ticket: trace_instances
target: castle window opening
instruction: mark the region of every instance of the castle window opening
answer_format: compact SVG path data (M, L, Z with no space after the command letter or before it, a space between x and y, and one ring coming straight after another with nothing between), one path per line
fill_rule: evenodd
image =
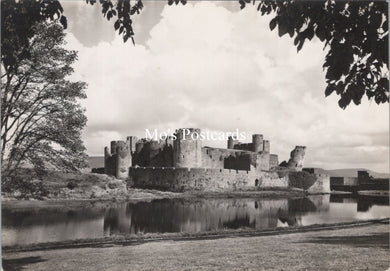
M259 180L257 178L255 181L255 186L258 186L259 182Z

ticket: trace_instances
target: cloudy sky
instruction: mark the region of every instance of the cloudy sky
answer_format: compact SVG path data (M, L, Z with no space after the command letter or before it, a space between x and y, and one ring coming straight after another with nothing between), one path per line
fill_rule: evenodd
M100 5L89 6L83 1L68 1L62 4L68 18L67 47L79 51L79 60L76 64L73 79L88 82L87 99L83 101L88 119L88 125L83 135L89 156L102 156L104 147L112 140L125 139L127 135L145 136L145 129L171 130L182 127L198 127L203 130L232 132L237 128L248 133L261 133L271 141L271 152L279 155L279 161L288 159L290 151L297 145L307 145L306 165L330 169L363 167L382 172L389 172L389 105L377 105L365 98L360 106L351 105L344 111L337 106L338 96L324 97L325 74L322 69L325 53L322 43L317 39L305 44L303 50L297 54L293 41L287 36L279 38L276 31L270 32L268 25L270 18L261 16L252 6L241 11L237 2L190 2L186 5L168 6L165 1L145 1L142 13L133 19L136 45L129 42L123 43L122 38L114 32L113 24L102 17ZM203 142L208 146L225 147L227 142Z

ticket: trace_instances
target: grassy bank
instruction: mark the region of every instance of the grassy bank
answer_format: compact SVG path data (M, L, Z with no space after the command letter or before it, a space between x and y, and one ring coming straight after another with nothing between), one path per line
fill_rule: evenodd
M145 200L166 198L189 197L195 197L214 198L219 197L232 198L255 197L298 197L306 195L302 190L286 188L266 188L268 189L254 188L252 190L207 192L199 191L190 191L179 193L145 189L136 189L128 187L126 181L117 179L103 174L85 173L66 173L55 171L49 171L46 175L37 176L32 170L24 169L19 172L18 176L6 182L2 183L2 201L29 200L87 200L91 201L104 200Z
M389 224L389 218L384 219L377 219L348 222L325 224L316 224L304 226L288 227L281 227L266 229L254 229L250 228L230 229L224 229L200 232L191 232L143 233L139 233L126 236L115 236L93 239L85 239L71 240L30 244L21 246L3 246L2 249L6 253L15 252L60 249L71 248L78 248L123 245L137 245L143 243L161 241L207 240L214 239L240 237L254 237L276 235L280 235L309 232L328 230L335 230L359 227L368 226L376 224Z
M153 190L145 190L128 188L125 180L120 180L113 177L102 174L86 173L67 173L55 171L50 171L43 175L37 176L32 170L26 169L22 169L16 177L6 183L2 184L2 201L29 200L70 200L74 201L83 200L91 201L106 200L151 199L179 197L180 193L165 192Z
M104 244L80 248L66 248L50 250L41 250L21 252L3 252L3 265L5 270L122 270L357 270L386 270L389 266L389 223L363 223L352 227L326 227L316 230L290 232L286 234L277 234L257 236L245 235L237 236L227 235L222 238L218 238L182 240L157 240L145 243L140 242L131 244Z

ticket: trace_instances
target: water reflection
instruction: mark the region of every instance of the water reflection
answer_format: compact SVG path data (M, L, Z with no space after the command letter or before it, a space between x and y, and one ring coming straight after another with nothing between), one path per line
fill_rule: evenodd
M357 211L360 212L365 212L369 211L370 208L375 205L382 206L388 206L389 204L389 197L384 196L366 195L362 195L343 194L339 195L331 195L330 200L330 202L345 203L356 203L357 201Z
M163 200L155 200L151 202L125 203L115 203L105 206L67 209L63 208L31 208L23 211L8 209L3 209L2 216L2 239L3 245L21 245L30 243L56 241L84 238L97 238L107 236L119 236L143 233L198 232L228 229L250 228L255 229L266 229L284 226L296 226L320 223L330 223L372 218L386 217L390 208L388 198L382 197L355 197L349 196L323 195L292 199L201 199L191 200L185 199Z

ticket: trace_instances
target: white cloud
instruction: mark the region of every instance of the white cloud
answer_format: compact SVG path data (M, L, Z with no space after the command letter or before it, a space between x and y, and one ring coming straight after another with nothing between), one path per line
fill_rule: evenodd
M345 110L338 108L336 95L324 99L325 80L322 66L325 54L322 43L318 41L307 43L298 55L290 37L279 38L276 31L272 32L268 28L269 18L263 17L250 7L236 13L210 2L189 3L185 6L166 6L161 14L162 18L152 29L145 45L124 44L118 35L111 43L104 41L93 47L84 47L72 34L68 35L68 47L79 51L79 59L74 77L89 83L88 98L84 103L87 109L88 127L84 136L89 155L101 155L103 146L114 140L130 135L144 136L145 128L171 129L194 126L204 129L230 131L238 128L243 131L262 133L271 140L271 150L279 154L281 160L287 159L290 151L296 145L308 145L306 164L330 168L366 166L373 170L388 171L388 145L383 145L383 135L388 135L388 104L379 106L365 101L359 106L352 105ZM225 146L226 142L216 142L214 146Z

